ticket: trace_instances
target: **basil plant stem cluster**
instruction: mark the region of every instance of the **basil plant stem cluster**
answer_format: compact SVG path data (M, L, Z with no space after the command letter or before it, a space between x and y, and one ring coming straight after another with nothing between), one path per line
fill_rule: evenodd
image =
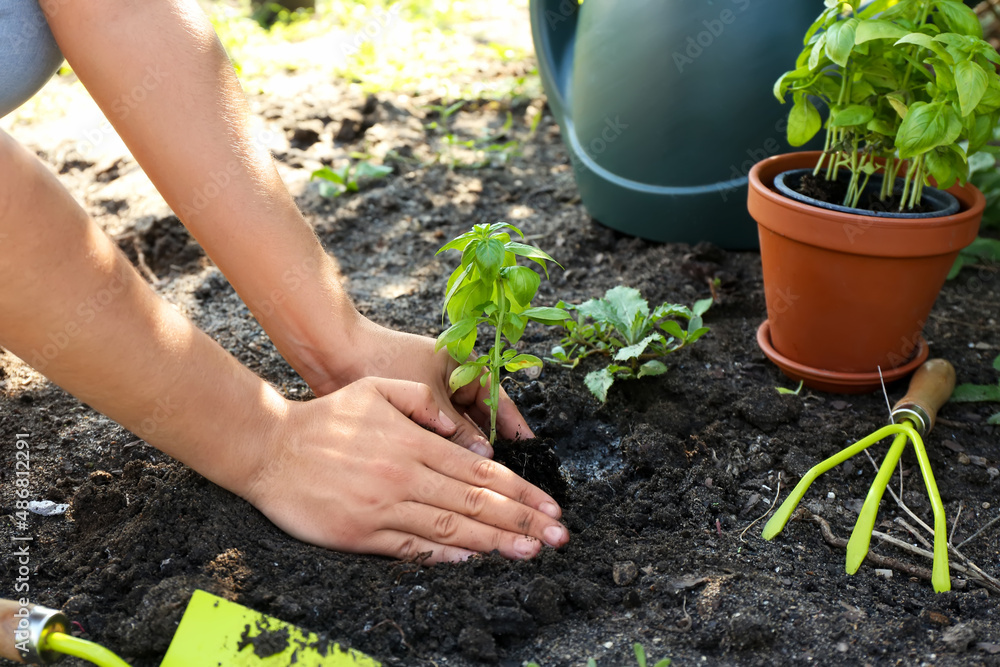
M478 379L484 387L489 383L489 398L484 401L491 411L490 443L495 442L501 368L510 372L542 365L542 360L532 355L518 353L514 348L505 349L505 342L513 347L519 342L529 321L550 325L558 324L569 315L559 308L529 306L540 285L541 276L529 267L517 265L517 257L521 256L540 265L547 272L547 260L559 265L546 253L532 246L511 240L511 232L523 239L521 231L503 221L488 225L477 225L441 248L437 254L450 250L462 251L461 263L451 275L447 284L442 316L446 314L451 324L437 339L436 349L446 347L453 358L461 364L449 377L452 392ZM486 354L471 358L481 324L494 326L493 345Z
M793 70L780 76L773 91L782 103L790 92L793 102L787 129L788 143L800 147L818 133L824 122L813 100L821 100L828 110L824 151L814 173L825 172L825 179L835 180L841 168L851 172L844 205L856 207L869 178L883 165L884 178L880 196L883 201L892 197L897 175L905 178L899 210L916 206L930 175L942 189L968 180L970 155L987 148L1000 108L1000 79L994 67L1000 56L982 37L982 28L975 13L959 0L876 0L864 6L861 0L825 0L826 8L805 34L804 47Z

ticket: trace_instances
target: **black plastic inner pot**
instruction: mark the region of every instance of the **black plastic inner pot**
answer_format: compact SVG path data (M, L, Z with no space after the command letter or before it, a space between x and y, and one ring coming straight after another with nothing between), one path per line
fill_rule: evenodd
M853 214L889 218L931 218L947 216L958 212L960 208L959 200L946 191L930 187L924 187L921 203L932 210L921 212L901 212L897 210L881 211L855 208L827 202L804 195L797 191L801 179L804 175L812 173L813 169L803 168L782 172L774 180L775 187L784 195L801 202L828 209ZM876 199L882 185L883 174L873 174L862 193L862 199L871 196ZM836 181L846 184L850 177L849 172L841 171ZM903 178L897 178L895 194L901 194L904 182Z

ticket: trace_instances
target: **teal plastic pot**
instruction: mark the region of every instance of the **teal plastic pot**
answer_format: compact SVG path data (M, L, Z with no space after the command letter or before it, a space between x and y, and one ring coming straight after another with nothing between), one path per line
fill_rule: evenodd
M543 84L569 154L583 203L596 220L619 231L657 241L697 243L705 240L730 249L756 248L758 243L756 224L746 212L747 174L756 161L788 150L785 134L788 105L780 105L772 94L773 82L793 65L806 30L818 13L817 4L800 0L589 0L580 5L574 0L531 0L530 7L534 43Z

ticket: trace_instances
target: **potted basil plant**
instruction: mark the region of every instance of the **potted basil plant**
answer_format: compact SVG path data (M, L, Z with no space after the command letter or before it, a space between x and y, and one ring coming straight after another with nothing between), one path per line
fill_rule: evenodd
M1000 81L995 68L1000 56L984 39L976 14L958 0L827 0L825 9L805 33L803 49L792 68L776 81L773 92L780 101L792 100L787 132L789 144L800 147L825 128L824 150L780 155L758 162L749 175L748 209L758 224L768 317L756 334L763 351L788 375L816 389L850 393L865 392L910 373L929 353L920 332L957 253L976 238L984 205L983 195L967 182L970 156L988 147L1000 108Z

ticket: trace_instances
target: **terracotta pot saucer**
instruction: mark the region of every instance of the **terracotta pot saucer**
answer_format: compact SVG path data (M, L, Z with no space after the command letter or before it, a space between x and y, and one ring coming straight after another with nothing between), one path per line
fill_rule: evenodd
M880 389L882 385L878 372L854 373L839 372L805 366L782 355L772 346L769 320L765 320L757 329L757 341L764 354L783 371L785 375L796 381L801 380L809 388L825 392L845 394L854 394L869 393ZM886 384L906 377L924 362L930 353L926 340L920 336L912 359L903 366L882 370L882 378Z

